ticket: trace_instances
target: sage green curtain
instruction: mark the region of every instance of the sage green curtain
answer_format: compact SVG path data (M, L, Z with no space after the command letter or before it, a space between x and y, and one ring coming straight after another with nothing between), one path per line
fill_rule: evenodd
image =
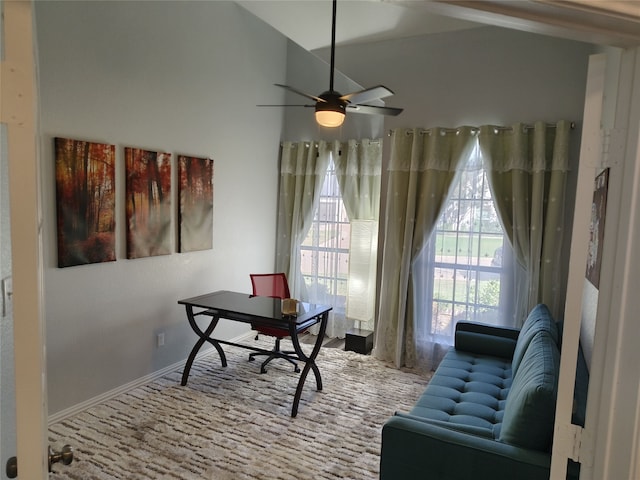
M331 145L324 141L316 142L284 142L281 149L280 166L280 178L277 239L276 244L276 270L286 272L292 296L296 298L304 298L306 290L300 267L300 247L312 223L315 211L319 202L319 196L330 158L329 154Z
M371 220L378 221L379 216L382 152L382 139L373 140L364 139L359 141L351 140L340 145L339 154L334 156L337 179L340 187L341 195L349 220Z
M476 144L473 128L463 127L455 130L436 128L425 131L418 129L393 129L388 177L382 267L374 355L380 359L393 362L397 366L414 366L416 358L416 340L414 322L411 269L412 263L422 250L438 219L457 171L464 166Z
M561 260L566 206L565 195L569 163L569 144L570 122L561 121L554 125L538 122L531 128L519 123L509 128L490 126L480 127L479 142L497 211L518 261L525 271L524 281L519 282L521 292L517 292L515 317L516 323L521 325L530 309L538 303L545 303L556 318L562 318L563 303Z

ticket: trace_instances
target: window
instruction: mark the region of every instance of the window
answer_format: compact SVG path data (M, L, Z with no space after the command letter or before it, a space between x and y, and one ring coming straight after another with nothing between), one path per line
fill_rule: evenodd
M512 297L509 277L512 260L511 251L495 209L485 171L479 167L462 171L426 247L421 254L419 261L420 269L414 269L415 274L421 276L419 298L423 299L420 318L428 319L422 332L423 337L452 339L456 322L460 320L478 321L497 325L505 322L500 318L511 306L506 304Z
M349 265L350 223L341 196L336 176L335 165L331 158L326 174L318 207L315 213L313 223L301 248L301 268L310 302L333 305L332 316L345 316Z

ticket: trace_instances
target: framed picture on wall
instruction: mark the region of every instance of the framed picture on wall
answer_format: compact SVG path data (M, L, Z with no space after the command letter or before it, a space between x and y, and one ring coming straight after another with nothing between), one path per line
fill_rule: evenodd
M129 147L124 148L126 179L126 232L127 258L132 259L160 255L166 255L171 253L171 154Z
M586 278L599 290L599 285L602 257L602 249L604 237L604 233L606 210L608 186L609 169L606 169L596 177L593 197L589 235L589 244L587 261Z
M58 267L66 267L86 264L115 261L115 145L62 138L54 138L55 158L58 257Z
M211 249L213 233L213 167L214 163L212 159L179 155L178 160L178 180L180 205L179 210L179 252L186 252Z

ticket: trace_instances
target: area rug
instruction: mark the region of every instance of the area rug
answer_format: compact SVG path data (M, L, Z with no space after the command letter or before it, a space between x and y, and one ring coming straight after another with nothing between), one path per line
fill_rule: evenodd
M223 369L216 353L195 361L186 387L180 385L181 374L179 370L50 426L49 442L58 449L65 444L73 445L75 452L73 463L67 466L55 464L50 480L154 479L263 480L306 480L337 479L370 480L378 478L382 425L397 410L407 410L416 400L430 378L428 374L396 369L372 357L332 348L323 348L317 360L322 376L323 390L318 393L312 371L308 375L296 419L289 416L298 376L287 362L272 362L266 374L259 374L259 362L247 362L247 350L226 347L228 366Z

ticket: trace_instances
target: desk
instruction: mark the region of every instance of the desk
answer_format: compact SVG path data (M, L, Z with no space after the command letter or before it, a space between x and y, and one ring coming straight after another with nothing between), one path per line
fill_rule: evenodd
M288 329L295 352L295 359L305 363L300 375L293 402L291 416L296 417L303 386L311 369L316 379L317 391L322 390L322 379L315 360L320 350L326 329L330 306L317 305L299 302L297 316L283 315L281 309L281 300L228 291L218 291L211 293L178 301L179 304L185 305L187 317L190 325L199 338L189 354L182 377L181 385L186 385L193 362L198 352L205 342L210 343L218 352L223 367L227 366L226 357L221 345L226 344L264 353L270 353L270 351L246 345L216 339L211 336L220 318L257 325ZM320 328L312 352L308 355L302 351L297 334L320 322ZM203 331L196 321L196 317L201 315L212 317L208 325ZM199 310L194 313L194 308Z

